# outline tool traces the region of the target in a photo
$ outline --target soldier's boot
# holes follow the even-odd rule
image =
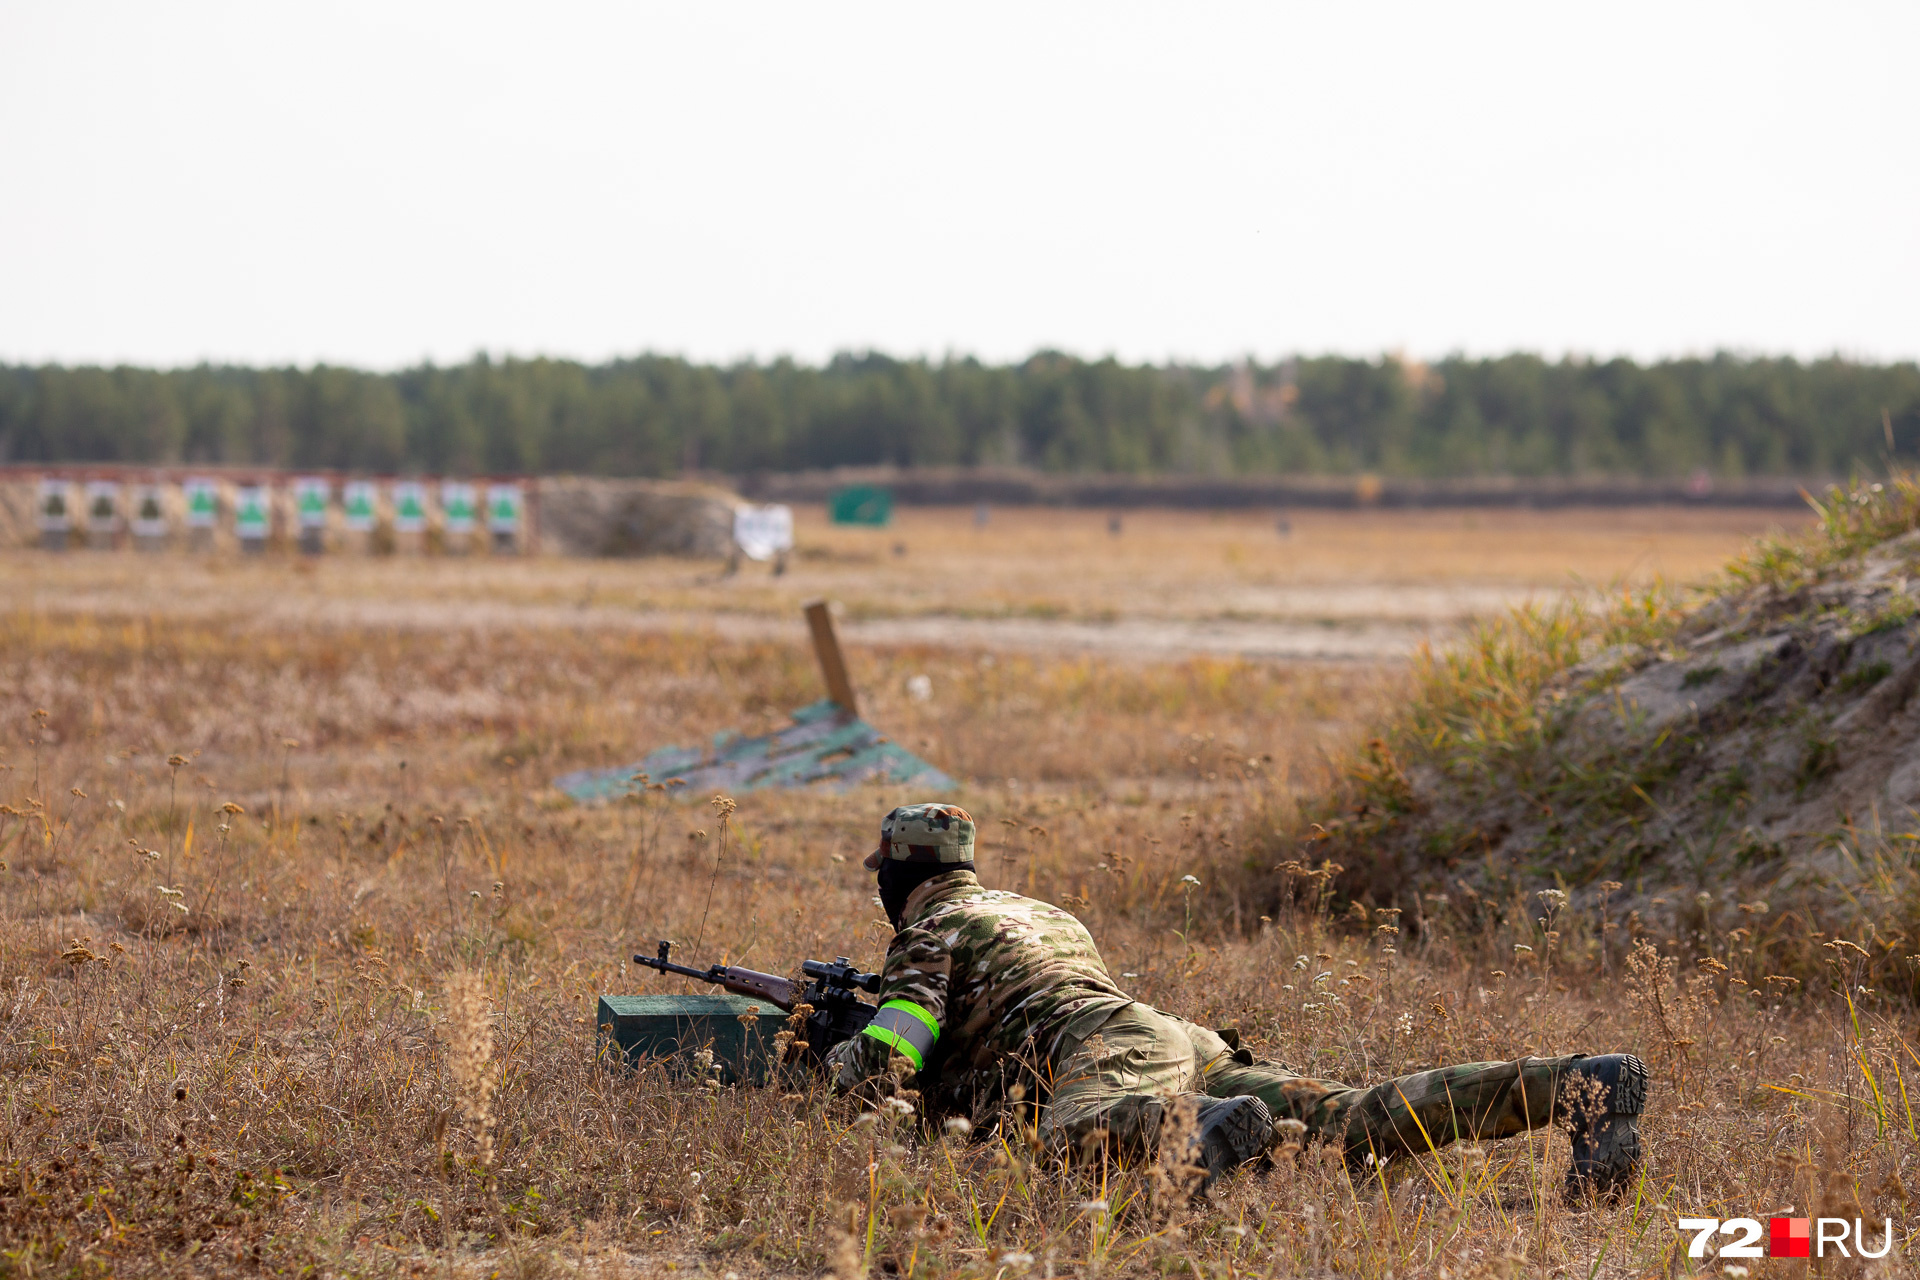
[[[1223,1174],[1261,1157],[1270,1149],[1274,1135],[1274,1119],[1266,1103],[1256,1096],[1242,1095],[1228,1098],[1209,1099],[1199,1107],[1196,1117],[1200,1164],[1206,1168],[1206,1182],[1209,1186]]]
[[[1559,1109],[1571,1119],[1573,1158],[1564,1189],[1568,1201],[1578,1203],[1590,1195],[1618,1196],[1632,1182],[1642,1160],[1638,1121],[1644,1109],[1649,1080],[1647,1068],[1639,1058],[1628,1053],[1581,1058],[1563,1082]]]

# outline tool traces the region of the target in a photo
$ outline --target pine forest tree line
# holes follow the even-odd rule
[[[845,354],[818,368],[786,360],[718,366],[653,355],[596,365],[549,359],[486,359],[379,374],[338,367],[177,369],[0,366],[0,462],[173,462],[435,473],[561,473],[664,477],[695,470],[739,475],[853,465],[1015,465],[1047,471],[1237,475],[1375,474],[1410,477],[1533,476],[1835,476],[1875,470],[1920,451],[1920,365],[1726,356],[1639,364],[1628,360],[1551,362],[1531,355],[1421,362],[1324,356],[1212,367],[1130,365],[1043,352],[1012,366]]]

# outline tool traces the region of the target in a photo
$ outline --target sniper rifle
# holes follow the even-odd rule
[[[729,992],[767,1001],[789,1014],[800,1004],[812,1007],[805,1024],[804,1050],[809,1060],[817,1062],[834,1046],[862,1032],[874,1016],[876,1007],[859,999],[855,991],[877,994],[882,976],[858,971],[845,956],[830,963],[814,960],[803,960],[801,969],[808,982],[803,985],[777,975],[716,963],[704,970],[674,963],[670,959],[672,942],[661,939],[656,956],[633,955],[636,965],[719,985]]]

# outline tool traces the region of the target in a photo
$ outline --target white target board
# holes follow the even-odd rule
[[[243,484],[236,487],[234,520],[235,534],[244,541],[264,541],[268,536],[270,527],[269,492],[266,486],[259,484]]]
[[[353,532],[369,532],[377,526],[377,488],[371,481],[358,480],[346,482],[343,489],[343,511],[345,528]]]
[[[793,548],[793,520],[791,508],[783,504],[761,506],[742,505],[735,508],[734,523],[734,539],[743,554],[757,561],[767,560]]]
[[[520,529],[525,498],[519,484],[494,484],[489,487],[487,497],[487,525],[494,534],[516,534]]]
[[[394,529],[396,533],[409,534],[424,532],[427,522],[427,502],[425,485],[414,481],[401,481],[394,484],[392,492],[394,515]]]
[[[216,482],[209,478],[193,477],[185,480],[182,487],[186,506],[186,524],[190,529],[212,528],[217,524],[219,509],[218,495]]]
[[[92,480],[86,484],[86,517],[88,530],[93,533],[108,534],[117,530],[119,523],[120,484],[109,480]]]
[[[304,530],[324,528],[331,494],[331,485],[325,477],[299,477],[294,483],[296,513],[298,526]]]
[[[449,481],[442,484],[441,499],[445,533],[459,535],[471,533],[476,523],[477,511],[475,486],[469,483],[454,481]]]
[[[142,484],[135,489],[130,523],[134,536],[147,539],[163,537],[168,531],[164,492],[162,486],[155,484]]]
[[[70,483],[64,479],[44,478],[40,481],[39,522],[41,530],[51,533],[65,533],[71,529],[73,522],[72,508],[74,499]]]

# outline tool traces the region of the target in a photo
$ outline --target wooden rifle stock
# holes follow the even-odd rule
[[[731,966],[716,966],[708,971],[707,977],[734,994],[766,1000],[785,1012],[790,1012],[798,1001],[798,993],[788,979],[762,972]]]

